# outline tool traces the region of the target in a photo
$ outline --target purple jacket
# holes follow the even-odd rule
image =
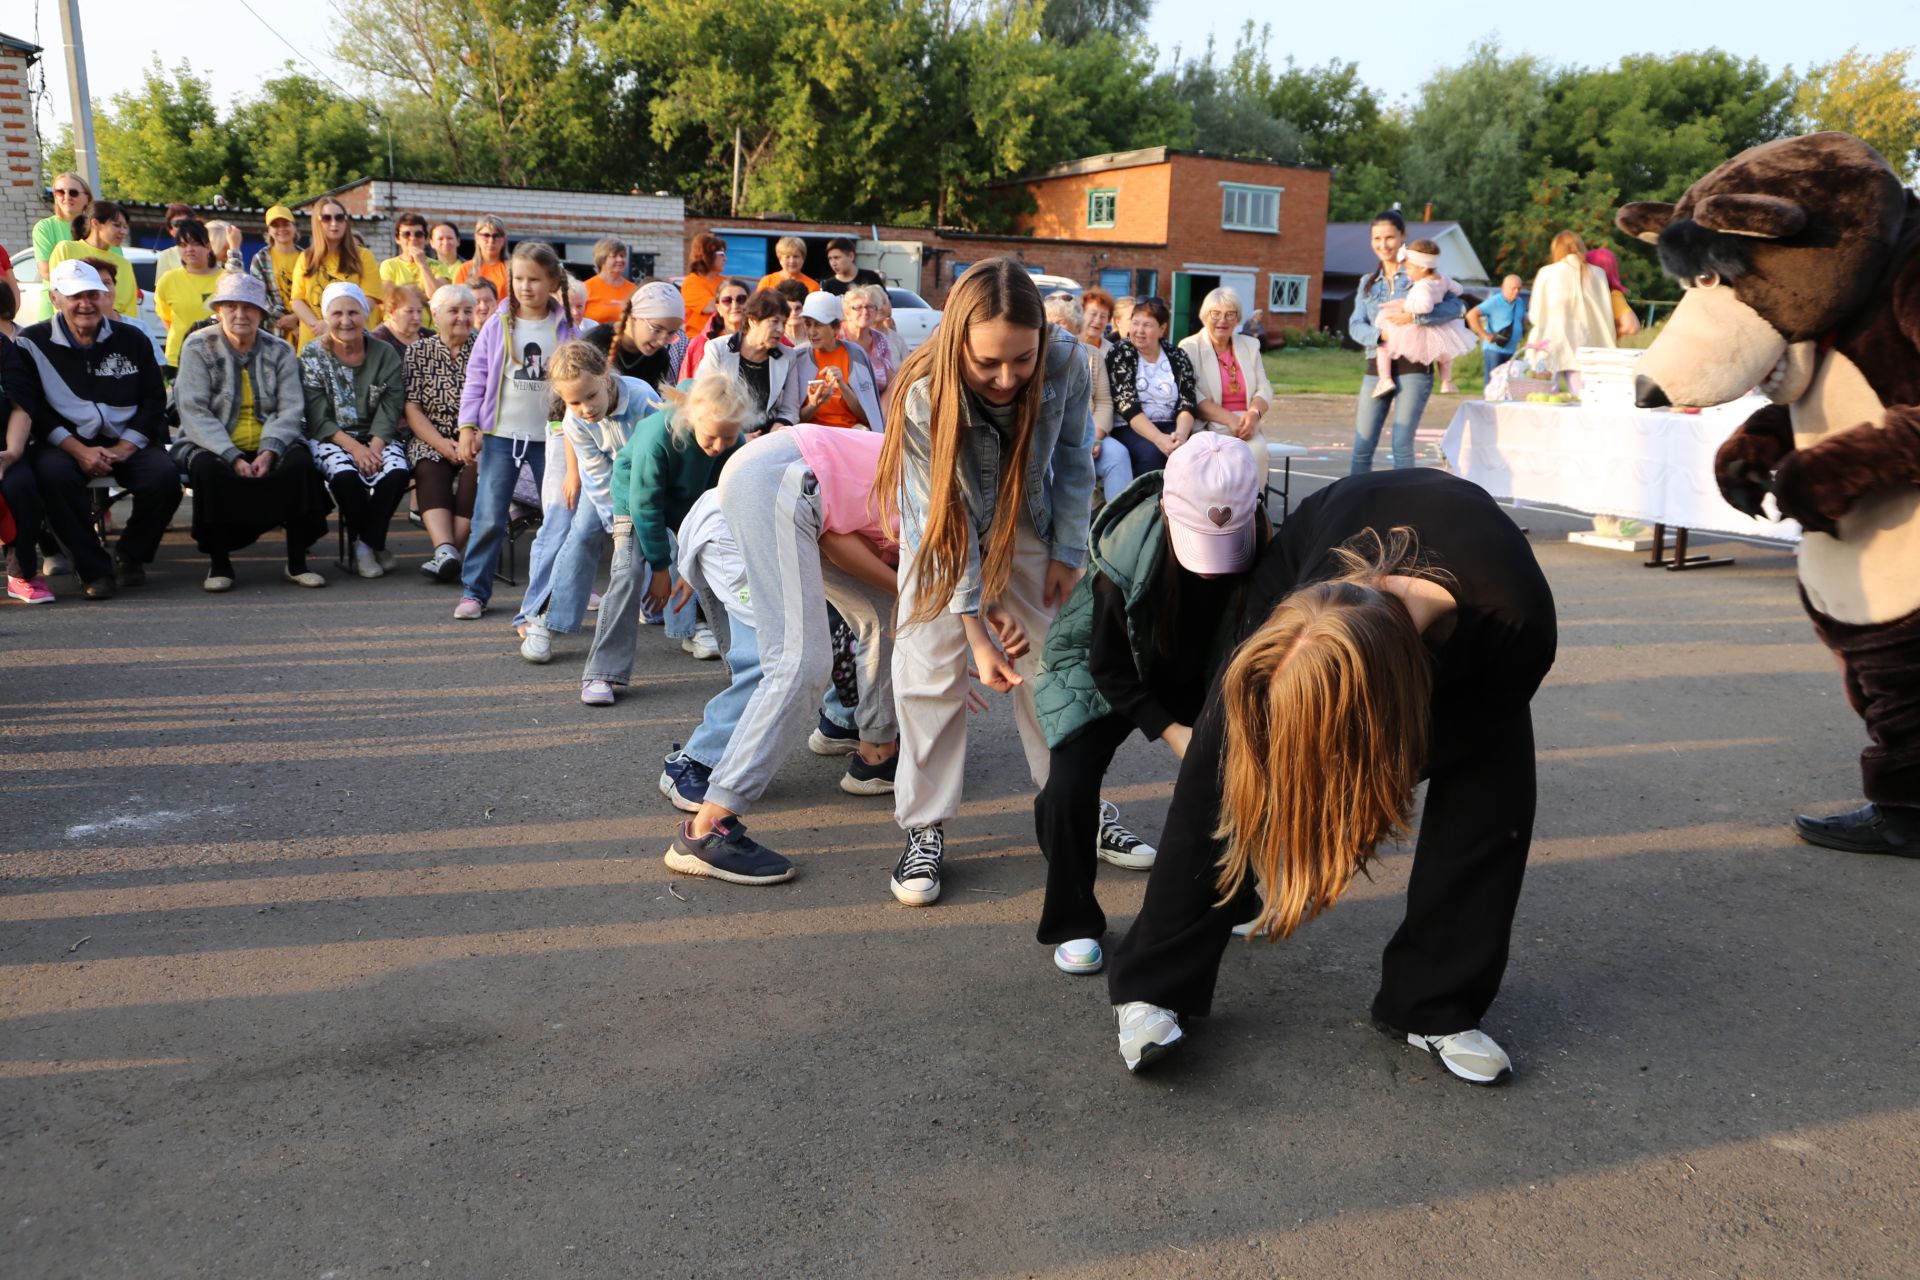
[[[507,317],[507,304],[503,301],[476,336],[467,367],[461,398],[458,422],[461,427],[477,427],[483,435],[492,435],[497,424],[501,383],[507,364],[505,349],[505,321]],[[549,316],[558,311],[558,340],[565,343],[578,336],[563,306],[556,298],[550,302]]]

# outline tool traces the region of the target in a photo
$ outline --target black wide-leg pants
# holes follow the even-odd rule
[[[1405,918],[1385,949],[1381,985],[1371,1008],[1376,1019],[1402,1031],[1436,1036],[1476,1028],[1500,988],[1531,837],[1537,796],[1531,711],[1524,705],[1483,724],[1469,742],[1459,741],[1433,766],[1416,844]],[[1217,686],[1197,724],[1177,782],[1140,915],[1111,957],[1108,983],[1113,1004],[1144,1000],[1188,1017],[1209,1013],[1220,961],[1234,925],[1251,918],[1258,909],[1250,885],[1232,902],[1218,906],[1217,864],[1225,849],[1212,836],[1221,806],[1223,722]]]
[[[1114,755],[1136,728],[1130,718],[1111,712],[1085,727],[1069,741],[1051,750],[1048,782],[1035,799],[1036,839],[1048,865],[1045,896],[1037,936],[1038,942],[1053,945],[1079,938],[1101,938],[1107,923],[1093,891],[1098,868],[1100,790]]]

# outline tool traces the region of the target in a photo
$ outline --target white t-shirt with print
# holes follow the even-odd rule
[[[533,441],[546,440],[550,394],[547,366],[558,344],[558,317],[550,314],[540,321],[516,320],[511,327],[510,339],[513,350],[507,353],[507,363],[501,383],[500,404],[495,434],[506,438]]]
[[[1157,423],[1169,421],[1175,417],[1178,400],[1178,386],[1170,359],[1163,350],[1157,360],[1150,363],[1145,356],[1140,356],[1136,381],[1136,392],[1141,411],[1151,420]]]

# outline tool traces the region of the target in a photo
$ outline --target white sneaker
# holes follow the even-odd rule
[[[1168,1055],[1184,1038],[1177,1015],[1170,1010],[1144,1002],[1130,1002],[1116,1006],[1120,1053],[1129,1071],[1136,1072]]]
[[[1100,971],[1104,963],[1104,957],[1099,942],[1091,937],[1066,941],[1056,948],[1053,959],[1057,968],[1068,974],[1092,974]]]
[[[355,542],[353,550],[356,575],[364,579],[376,579],[384,576],[385,570],[372,550],[363,543]]]
[[[1096,852],[1100,860],[1122,868],[1143,871],[1151,869],[1157,856],[1157,850],[1139,839],[1119,822],[1117,806],[1102,799],[1100,803],[1100,822]]]
[[[694,634],[682,640],[683,650],[689,653],[698,660],[712,660],[720,657],[721,649],[714,633],[705,623],[697,624]]]
[[[520,647],[520,654],[526,661],[536,664],[546,664],[552,659],[551,633],[543,622],[536,619],[529,622]]]
[[[384,571],[390,571],[394,569],[397,563],[397,557],[389,550],[382,548],[373,553],[376,561]]]
[[[1395,1038],[1402,1038],[1411,1046],[1432,1053],[1449,1073],[1472,1084],[1489,1086],[1503,1083],[1512,1077],[1512,1063],[1504,1049],[1489,1036],[1477,1029],[1442,1035],[1425,1035],[1406,1033],[1382,1026],[1383,1030]]]

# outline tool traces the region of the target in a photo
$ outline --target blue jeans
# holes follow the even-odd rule
[[[1099,455],[1093,460],[1101,494],[1105,501],[1113,501],[1133,480],[1133,464],[1128,448],[1112,443],[1110,436],[1108,441],[1101,442]]]
[[[1506,352],[1483,346],[1482,351],[1485,377],[1490,381],[1493,374],[1499,367],[1514,359],[1517,353],[1513,352]]]
[[[602,552],[610,540],[592,503],[582,494],[572,512],[567,512],[561,503],[544,522],[530,554],[528,587],[515,625],[544,613],[548,629],[558,634],[574,634],[580,632]],[[549,529],[559,530],[550,539]]]
[[[470,535],[463,558],[462,577],[465,595],[486,604],[491,598],[494,577],[504,545],[508,518],[508,509],[522,459],[531,466],[536,483],[543,484],[546,463],[544,442],[534,441],[522,442],[494,436],[483,441],[477,467],[475,504]]]
[[[1415,467],[1414,440],[1419,421],[1432,389],[1432,372],[1400,373],[1395,378],[1395,394],[1389,398],[1375,398],[1372,394],[1379,380],[1372,372],[1364,377],[1360,388],[1350,474],[1365,474],[1371,471],[1376,447],[1390,406],[1394,411],[1391,445],[1392,460],[1395,470]]]

